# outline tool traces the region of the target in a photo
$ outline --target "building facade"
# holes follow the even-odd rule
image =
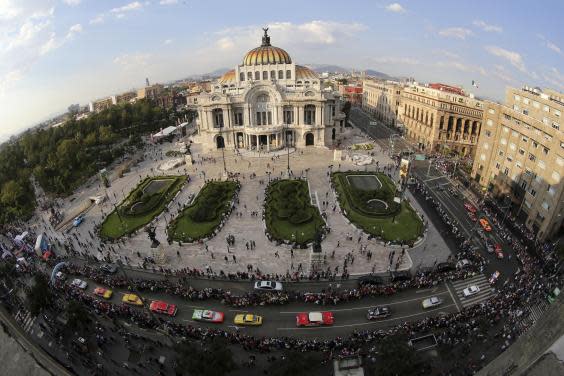
[[[399,112],[400,101],[401,97],[402,85],[396,82],[386,81],[379,81],[371,79],[364,79],[362,83],[363,87],[362,107],[373,115],[377,119],[388,125],[396,126]]]
[[[564,173],[564,140],[560,129],[564,107],[564,95],[555,91],[535,89],[524,87],[523,89],[507,88],[505,104],[487,102],[485,106],[484,124],[472,170],[472,177],[495,197],[501,198],[510,197],[514,213],[523,220],[527,227],[537,233],[539,239],[544,240],[553,236],[562,228],[563,212],[563,190],[562,177]]]
[[[116,104],[116,100],[115,96],[100,99],[89,103],[89,111],[92,112],[99,112],[106,109],[110,108],[111,106]]]
[[[405,136],[421,150],[428,152],[454,152],[465,157],[474,155],[482,124],[483,108],[483,102],[465,94],[461,89],[443,84],[431,84],[424,86],[415,84],[404,87],[401,93],[399,112],[399,117],[405,127]]]
[[[203,92],[193,100],[198,113],[197,124],[199,132],[198,140],[208,149],[222,148],[270,151],[286,147],[324,146],[331,145],[344,128],[344,115],[340,111],[341,105],[340,96],[335,93],[321,90],[320,78],[310,69],[295,64],[287,52],[270,44],[270,39],[266,29],[262,40],[262,45],[250,51],[245,55],[241,64],[224,74],[213,86],[211,92]]]
[[[157,100],[159,96],[160,96],[164,89],[164,86],[160,84],[154,84],[152,85],[148,85],[140,89],[138,89],[137,94],[137,98],[140,99],[146,98],[152,100]]]

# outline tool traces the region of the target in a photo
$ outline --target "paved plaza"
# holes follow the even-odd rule
[[[189,267],[218,272],[246,272],[249,265],[263,273],[278,274],[301,272],[307,275],[310,270],[310,249],[297,249],[291,251],[289,245],[277,245],[266,238],[261,214],[264,200],[264,191],[270,178],[287,176],[287,153],[279,150],[276,154],[252,153],[237,155],[233,150],[225,150],[226,169],[231,173],[238,173],[242,185],[238,204],[218,235],[203,243],[187,244],[167,244],[166,227],[177,214],[181,206],[198,193],[207,179],[223,179],[224,170],[221,150],[203,154],[200,144],[194,143],[191,148],[194,164],[169,171],[168,174],[188,174],[191,180],[169,205],[169,210],[154,220],[157,238],[162,243],[159,248],[151,248],[147,234],[141,229],[135,234],[113,245],[114,251],[109,252],[111,259],[119,258],[126,263],[138,267],[146,256],[152,256],[162,268],[175,269]],[[429,266],[445,260],[451,253],[433,225],[428,225],[424,239],[401,257],[401,246],[388,246],[376,240],[368,240],[366,235],[352,226],[337,208],[333,211],[337,199],[330,186],[329,165],[335,171],[357,170],[368,171],[388,165],[393,162],[376,145],[374,151],[374,163],[368,166],[356,166],[350,161],[334,161],[334,150],[313,147],[290,151],[290,167],[294,175],[308,178],[313,203],[327,215],[327,223],[331,231],[321,244],[325,261],[322,270],[330,269],[341,274],[345,260],[348,256],[347,270],[352,275],[387,272],[389,266],[389,254],[396,249],[393,264],[400,270]],[[66,218],[75,215],[90,197],[107,193],[109,200],[88,210],[84,223],[75,229],[56,231],[49,225],[45,213],[33,222],[39,231],[44,230],[51,237],[72,242],[76,251],[100,258],[107,256],[109,247],[101,248],[97,237],[91,238],[89,232],[94,233],[94,225],[100,223],[145,176],[159,174],[158,166],[167,160],[165,152],[174,148],[174,144],[167,143],[160,145],[148,145],[144,151],[145,159],[120,178],[111,173],[111,188],[100,188],[98,177],[94,177],[71,197],[59,201]],[[357,129],[349,129],[344,141],[345,145],[369,141]],[[418,213],[423,211],[409,193],[407,197]],[[227,247],[226,238],[229,234],[235,236],[235,246]],[[246,244],[253,240],[256,245],[255,250],[247,250]],[[373,253],[370,259],[360,251],[363,247]],[[354,154],[365,154],[370,152],[355,150]],[[251,179],[253,172],[257,176]]]

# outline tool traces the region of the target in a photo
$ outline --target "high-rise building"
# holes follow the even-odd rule
[[[362,107],[369,112],[376,118],[388,125],[397,126],[398,110],[400,103],[402,85],[396,82],[390,81],[380,81],[372,79],[363,79],[363,90]]]
[[[539,239],[544,240],[553,236],[562,227],[563,215],[563,190],[562,177],[564,173],[564,139],[560,129],[564,107],[564,94],[552,90],[525,87],[521,89],[507,88],[505,104],[486,102],[484,112],[484,125],[480,136],[472,171],[473,178],[496,198],[509,197],[511,201],[514,214],[524,220],[525,225],[536,233]]]
[[[398,116],[405,126],[405,136],[420,149],[428,152],[432,151],[441,152],[455,152],[462,156],[473,156],[482,124],[483,108],[483,102],[465,93],[459,88],[438,83],[425,86],[416,84],[407,86],[402,90]]]

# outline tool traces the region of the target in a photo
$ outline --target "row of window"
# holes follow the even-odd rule
[[[277,76],[280,80],[284,79],[284,70],[278,70],[278,76],[275,70],[270,70],[270,80],[275,80]],[[261,71],[254,71],[254,80],[261,80]],[[262,80],[269,80],[269,71],[262,71]],[[285,79],[291,79],[292,73],[291,75],[291,70],[286,70]],[[253,72],[247,72],[247,80],[253,80]],[[245,73],[240,71],[240,78],[239,76],[240,81],[245,81]]]
[[[547,105],[543,105],[543,111],[548,113],[552,112],[556,116],[560,118],[561,114],[560,110],[554,109]],[[534,108],[539,109],[540,109],[541,105],[539,102],[533,100],[532,103]],[[530,104],[530,99],[525,97],[522,98],[522,102],[525,106]],[[515,101],[519,102],[521,101],[521,97],[519,95],[515,95],[514,97]],[[513,106],[519,108],[517,107],[519,106],[515,105]]]
[[[304,110],[303,122],[307,125],[311,125],[315,124],[316,118],[316,105],[305,105]],[[272,111],[256,111],[256,125],[272,125]],[[215,109],[212,111],[213,117],[214,127],[219,128],[224,127],[223,109]],[[285,124],[294,124],[294,108],[290,106],[284,106],[283,111],[283,120]],[[233,113],[233,122],[235,126],[244,126],[243,113],[243,108],[236,108]],[[330,105],[331,116],[335,116],[335,105]]]

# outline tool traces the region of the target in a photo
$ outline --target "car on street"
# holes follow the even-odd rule
[[[296,323],[298,327],[302,327],[307,326],[309,327],[314,326],[322,326],[333,325],[334,321],[334,317],[332,312],[311,312],[307,313],[298,313],[296,317]]]
[[[499,271],[495,271],[492,275],[489,280],[489,283],[493,285],[494,284],[495,284],[500,276],[501,273]]]
[[[150,303],[149,310],[155,313],[164,314],[170,316],[175,316],[177,312],[177,306],[174,304],[170,304],[163,301],[157,300],[155,300]]]
[[[495,249],[494,243],[489,239],[486,239],[485,242],[486,249],[488,253],[493,253]]]
[[[115,274],[117,271],[118,270],[116,265],[112,264],[104,264],[100,266],[100,269],[105,272],[111,274]]]
[[[283,288],[282,283],[274,281],[256,281],[254,285],[254,289],[256,290],[269,291],[282,291]]]
[[[113,291],[109,289],[107,289],[103,287],[96,287],[93,293],[96,295],[105,299],[109,299],[112,297]]]
[[[60,271],[55,274],[55,278],[58,280],[63,281],[66,279],[66,275],[62,272]]]
[[[495,252],[496,256],[498,259],[502,259],[504,258],[504,254],[502,249],[496,247]]]
[[[456,270],[456,267],[455,263],[449,262],[442,262],[438,264],[437,265],[436,267],[439,272],[446,272]]]
[[[367,313],[367,319],[370,320],[377,320],[384,319],[390,316],[391,312],[390,308],[386,306],[381,306],[383,307],[377,307],[369,309]]]
[[[441,299],[438,297],[431,297],[422,301],[422,306],[425,310],[426,309],[438,306],[441,304],[442,304],[442,299]]]
[[[139,297],[135,294],[127,293],[129,294],[124,294],[124,296],[122,298],[122,302],[128,304],[132,305],[141,306],[143,305],[143,303]]]
[[[464,205],[465,208],[468,212],[473,213],[475,214],[477,211],[476,207],[471,204],[467,202],[465,202]]]
[[[216,311],[208,310],[197,309],[193,311],[192,320],[196,321],[216,323],[222,323],[224,320],[224,314],[225,313]]]
[[[476,285],[471,285],[469,286],[463,290],[463,293],[464,297],[469,297],[476,294],[480,292],[480,288]]]
[[[481,218],[479,221],[480,224],[483,229],[487,232],[491,232],[492,230],[492,228],[489,222],[486,218]]]
[[[237,314],[234,319],[234,323],[237,325],[246,326],[258,326],[262,325],[263,318],[261,316],[248,313],[243,313],[245,314]]]
[[[461,259],[463,260],[459,260],[456,264],[456,267],[459,269],[463,269],[471,266],[472,264],[472,262],[467,259]]]
[[[469,219],[473,222],[476,222],[477,221],[477,217],[475,213],[471,212],[468,212]]]
[[[86,289],[87,285],[87,282],[80,279],[75,279],[71,282],[71,286],[74,287],[82,289]]]
[[[73,223],[73,227],[77,227],[83,222],[85,218],[84,214],[81,214],[74,218]]]

